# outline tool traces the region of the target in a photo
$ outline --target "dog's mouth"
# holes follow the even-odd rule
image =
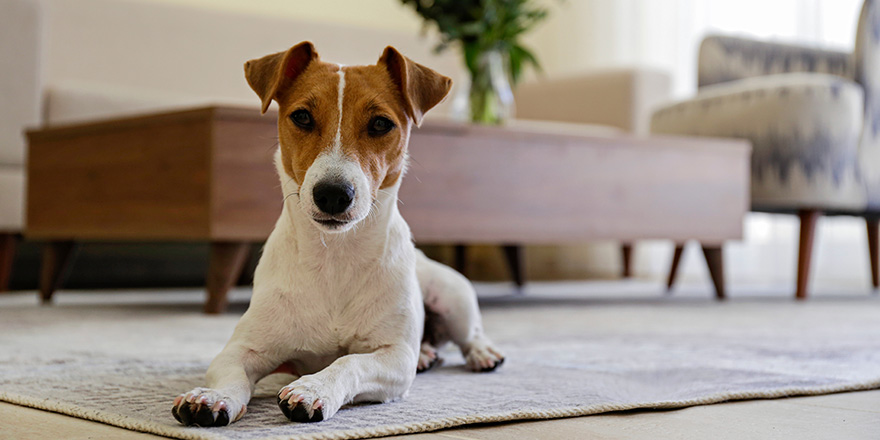
[[[347,220],[343,220],[332,218],[319,218],[313,217],[312,220],[319,225],[324,228],[331,231],[338,230],[343,228],[352,221]]]

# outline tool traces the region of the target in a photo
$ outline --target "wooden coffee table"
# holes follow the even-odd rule
[[[749,206],[749,144],[744,141],[703,138],[640,138],[619,134],[594,133],[585,128],[552,124],[531,124],[502,127],[480,127],[450,122],[427,121],[420,129],[414,129],[410,145],[412,161],[400,192],[401,210],[419,243],[574,243],[599,239],[630,241],[645,239],[696,240],[702,242],[719,297],[724,293],[720,246],[726,241],[741,238],[743,218]],[[205,311],[214,314],[225,310],[227,292],[242,271],[251,243],[265,241],[281,210],[281,195],[272,159],[277,143],[276,114],[261,115],[256,108],[218,106],[29,131],[27,238],[46,241],[40,287],[42,301],[50,302],[77,241],[206,241],[211,243]]]

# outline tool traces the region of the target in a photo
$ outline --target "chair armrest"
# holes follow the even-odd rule
[[[849,53],[794,45],[752,40],[743,38],[722,36],[709,36],[703,40],[699,53],[699,87],[751,77],[783,73],[808,72],[832,74],[853,80],[855,67],[853,54]]]
[[[650,115],[656,105],[669,100],[671,93],[671,76],[661,71],[646,69],[618,69],[608,71],[590,72],[564,78],[548,79],[520,85],[515,94],[518,119],[524,119],[606,125],[637,133],[648,133]]]

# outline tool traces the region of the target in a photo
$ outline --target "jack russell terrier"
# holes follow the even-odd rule
[[[437,350],[451,339],[461,350],[471,371],[493,371],[505,359],[484,334],[475,294],[470,282],[456,271],[431,260],[415,249],[410,230],[397,208],[397,193],[407,164],[407,146],[412,125],[419,125],[424,114],[448,95],[451,80],[387,47],[375,65],[349,67],[321,62],[311,42],[302,42],[288,50],[245,63],[246,80],[262,101],[263,114],[274,99],[279,105],[279,148],[274,157],[283,192],[283,211],[267,242],[255,274],[252,300],[228,343],[207,369],[207,388],[198,388],[176,397],[171,413],[183,425],[224,426],[243,417],[257,381],[274,372],[290,373],[298,378],[278,392],[278,403],[285,416],[294,422],[315,422],[332,417],[343,405],[354,402],[385,402],[404,397],[417,374],[438,363]]]

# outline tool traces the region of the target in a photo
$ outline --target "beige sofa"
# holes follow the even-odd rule
[[[284,49],[301,40],[313,40],[324,59],[356,64],[374,63],[385,46],[394,45],[405,54],[455,78],[461,78],[461,64],[453,50],[441,56],[434,54],[429,40],[406,33],[291,20],[260,15],[244,15],[146,0],[5,0],[0,3],[0,60],[4,74],[0,78],[0,211],[0,277],[0,291],[8,281],[12,238],[21,233],[25,225],[24,210],[26,148],[23,133],[26,128],[70,123],[210,103],[258,105],[242,76],[242,63],[249,59]],[[646,96],[655,96],[636,76],[625,72],[583,76],[549,84],[545,95],[541,85],[521,89],[520,115],[539,119],[564,119],[551,111],[570,113],[573,121],[611,124],[629,130],[641,124]],[[448,101],[432,116],[441,118],[448,107]],[[557,105],[548,104],[558,98]]]

